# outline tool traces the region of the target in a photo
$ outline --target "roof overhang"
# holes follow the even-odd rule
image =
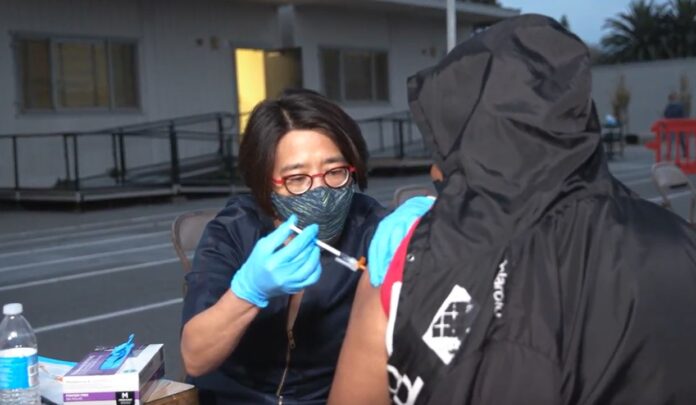
[[[294,5],[299,7],[312,6],[325,6],[335,8],[346,8],[357,10],[375,11],[399,14],[409,14],[421,16],[440,17],[444,18],[446,10],[446,0],[323,0],[258,0],[256,1],[284,5]],[[520,14],[521,10],[465,1],[456,1],[458,20],[471,23],[491,23]]]

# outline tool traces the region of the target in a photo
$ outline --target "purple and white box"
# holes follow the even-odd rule
[[[164,356],[162,344],[150,344],[134,348],[129,356],[117,369],[107,370],[100,370],[101,366],[111,353],[112,347],[97,347],[82,360],[73,367],[63,378],[63,399],[65,404],[84,405],[142,405],[154,387],[154,382],[164,376]]]

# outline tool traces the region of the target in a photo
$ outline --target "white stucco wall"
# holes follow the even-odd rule
[[[0,134],[49,133],[97,129],[216,111],[236,111],[236,103],[232,49],[237,46],[273,49],[290,45],[302,47],[304,87],[322,90],[319,52],[320,47],[366,48],[387,51],[389,56],[389,102],[343,105],[350,115],[357,119],[407,110],[406,79],[417,71],[435,64],[445,53],[445,13],[425,13],[359,9],[350,7],[298,6],[292,13],[291,25],[281,25],[275,5],[264,2],[216,0],[4,0],[0,2]],[[13,32],[54,34],[58,36],[109,37],[131,38],[138,40],[141,110],[134,113],[114,113],[102,112],[23,114],[18,105],[16,62],[11,45]],[[56,141],[48,148],[38,142],[27,142],[20,145],[22,186],[52,186],[65,172],[62,160],[62,142]],[[111,168],[111,152],[106,141],[90,141],[80,145],[81,152],[89,154],[80,165],[81,175],[99,175]],[[169,158],[168,142],[134,139],[129,147],[128,166],[165,161]],[[0,187],[11,186],[12,172],[11,161],[7,158],[9,141],[0,142]],[[471,26],[460,21],[458,39],[463,40],[470,36]],[[371,146],[376,144],[372,128],[364,133]],[[181,155],[191,152],[189,144],[183,141],[180,147]],[[210,40],[217,37],[219,48],[213,49]]]
[[[279,47],[279,27],[275,6],[267,4],[242,3],[225,0],[118,0],[3,0],[0,4],[0,134],[49,133],[65,131],[82,131],[217,111],[235,111],[236,102],[232,50],[232,44]],[[116,37],[137,39],[139,46],[139,72],[141,107],[138,113],[87,112],[30,114],[21,112],[18,105],[16,64],[11,38],[14,32],[86,37]],[[21,160],[28,163],[21,170],[24,185],[45,186],[53,184],[65,171],[40,168],[28,162],[46,162],[51,169],[62,165],[52,163],[57,158],[55,149],[27,145],[20,148]],[[169,149],[158,144],[153,147],[134,148],[141,153],[145,149],[155,161],[168,158]],[[6,186],[7,176],[11,177],[11,162],[0,158],[0,187]],[[87,159],[80,169],[84,175],[103,173],[104,165],[90,165],[89,160],[103,161],[103,159]],[[212,36],[217,38],[219,46],[216,50],[210,45]],[[203,46],[197,43],[198,38],[203,40]]]
[[[406,82],[408,78],[420,70],[434,65],[445,55],[446,47],[445,21],[432,16],[418,16],[411,14],[342,9],[313,6],[297,6],[295,10],[294,40],[296,45],[302,47],[303,67],[303,78],[305,87],[322,91],[322,70],[320,56],[320,49],[329,47],[370,49],[388,51],[389,79],[389,102],[345,103],[341,105],[353,117],[358,120],[390,113],[408,110]],[[379,139],[379,130],[376,124],[361,125],[370,150],[393,143],[392,126],[385,123],[382,129],[382,140]],[[458,41],[462,41],[470,36],[471,26],[459,23]],[[412,130],[418,138],[417,129],[413,126]]]
[[[221,0],[203,0],[195,2],[184,0],[5,0],[0,5],[0,125],[0,133],[47,132],[96,128],[215,111],[233,111],[235,100],[234,76],[230,43],[242,43],[273,47],[279,44],[278,24],[274,5],[250,4]],[[135,38],[139,41],[141,97],[142,111],[134,114],[121,113],[21,114],[17,105],[15,60],[11,47],[11,32],[44,33],[62,35]],[[210,37],[218,37],[219,49],[211,49]],[[202,47],[195,42],[199,38],[205,42]]]
[[[611,112],[611,100],[621,76],[623,75],[625,84],[631,95],[628,111],[628,132],[648,137],[651,125],[662,116],[670,92],[678,92],[682,75],[686,75],[690,84],[692,94],[696,94],[696,58],[613,65],[597,66],[592,69],[593,80],[592,95],[596,103],[600,118]],[[692,118],[696,110],[696,99],[692,99]]]
[[[431,66],[444,56],[446,44],[445,21],[429,16],[424,17],[375,11],[366,11],[313,6],[298,6],[295,10],[295,21],[294,32],[295,44],[302,47],[303,57],[303,78],[305,87],[321,90],[321,66],[319,50],[324,47],[337,47],[370,49],[387,51],[389,60],[389,83],[390,99],[388,103],[349,103],[342,105],[354,118],[359,119],[407,109],[406,79],[421,69]],[[460,24],[458,37],[459,41],[467,38],[471,30],[470,26]]]

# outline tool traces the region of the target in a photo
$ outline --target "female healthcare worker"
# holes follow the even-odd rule
[[[261,102],[252,112],[240,148],[240,168],[252,194],[233,196],[217,217],[208,224],[196,251],[192,270],[186,277],[187,292],[184,300],[181,351],[185,369],[199,390],[202,404],[278,403],[318,404],[326,401],[346,327],[359,275],[340,265],[316,246],[317,238],[354,257],[364,256],[375,227],[386,211],[376,200],[354,190],[355,183],[362,190],[366,185],[366,145],[357,124],[336,105],[317,93],[303,90],[286,93],[278,99]],[[305,230],[297,235],[289,228],[293,223]]]

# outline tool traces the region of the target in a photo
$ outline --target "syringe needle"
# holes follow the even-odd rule
[[[362,270],[366,270],[364,259],[358,260],[346,254],[326,243],[318,239],[316,241],[317,245],[327,251],[336,256],[336,261],[341,264],[353,271]],[[303,231],[298,227],[294,225],[290,225],[290,229],[299,234]]]

